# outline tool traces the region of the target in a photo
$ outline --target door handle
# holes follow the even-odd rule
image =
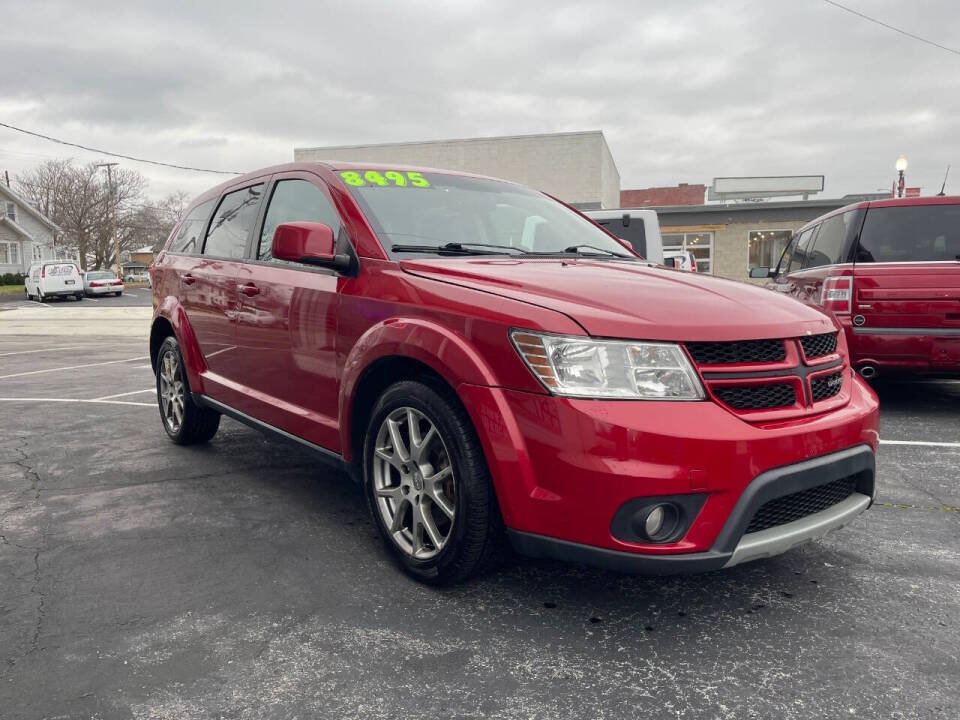
[[[257,295],[260,293],[260,289],[256,285],[252,283],[245,283],[247,284],[237,286],[238,292],[239,292],[248,297],[252,297]]]
[[[182,276],[181,280],[182,284],[187,285],[191,285],[196,282],[196,278],[189,273]]]

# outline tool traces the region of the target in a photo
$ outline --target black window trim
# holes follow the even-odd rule
[[[347,252],[353,257],[355,271],[359,266],[360,259],[349,233],[343,212],[325,179],[318,174],[305,170],[291,170],[271,175],[265,184],[265,188],[257,218],[249,239],[242,263],[284,269],[293,271],[338,276],[345,274],[333,269],[314,266],[303,263],[282,263],[273,259],[264,261],[258,258],[260,240],[270,202],[277,184],[285,180],[302,180],[317,186],[326,196],[340,221],[342,234],[345,239]]]

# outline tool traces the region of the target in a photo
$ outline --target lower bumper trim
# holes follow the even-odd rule
[[[798,545],[821,537],[830,531],[842,527],[870,506],[871,500],[869,496],[859,493],[854,493],[846,499],[824,510],[789,523],[746,535],[741,538],[732,555],[723,567],[729,567],[753,560],[778,555]]]
[[[623,573],[654,575],[664,575],[705,572],[725,567],[733,553],[712,551],[666,555],[645,555],[591,546],[541,535],[508,529],[508,536],[513,547],[518,553],[526,556],[589,565]]]

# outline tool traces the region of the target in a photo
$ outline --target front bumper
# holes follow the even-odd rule
[[[529,556],[579,562],[617,571],[650,574],[668,574],[705,571],[734,566],[752,560],[775,556],[845,525],[871,505],[875,494],[875,472],[874,451],[868,446],[858,446],[847,450],[767,472],[753,480],[741,496],[712,547],[703,552],[653,556],[599,548],[528,533],[508,531],[511,543],[518,552]],[[821,511],[784,524],[748,534],[743,534],[755,512],[768,500],[851,476],[858,476],[857,491],[844,500]]]
[[[862,380],[851,378],[850,400],[842,407],[792,420],[752,424],[713,402],[652,402],[576,400],[496,388],[462,385],[458,391],[477,428],[491,471],[504,519],[514,543],[520,552],[643,572],[674,572],[719,567],[778,552],[842,524],[869,505],[873,489],[873,456],[878,440],[878,410],[876,396]],[[794,476],[798,467],[814,486],[821,483],[843,452],[869,459],[869,481],[857,490],[865,499],[807,522],[754,533],[739,546],[755,507],[744,505],[768,480],[779,496],[793,492],[784,477]],[[644,498],[699,495],[692,521],[680,538],[664,543],[629,541],[611,530],[613,519],[624,504]]]

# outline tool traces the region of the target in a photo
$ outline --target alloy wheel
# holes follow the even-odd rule
[[[403,552],[416,560],[427,560],[434,557],[444,548],[451,536],[456,512],[456,480],[449,454],[436,425],[421,412],[411,407],[402,407],[393,411],[383,420],[376,438],[373,462],[373,475],[375,504],[391,537]]]
[[[180,371],[180,364],[178,355],[173,349],[167,349],[161,357],[159,366],[160,402],[161,413],[165,422],[172,433],[177,433],[182,425],[184,416],[185,390]]]

